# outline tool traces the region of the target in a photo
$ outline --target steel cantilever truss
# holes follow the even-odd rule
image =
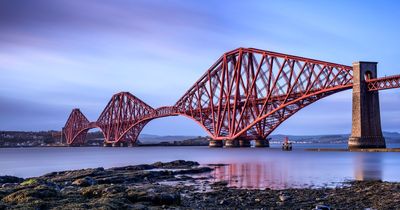
[[[166,106],[155,109],[128,92],[114,94],[96,122],[90,122],[78,109],[74,109],[67,121],[63,131],[68,144],[82,144],[89,129],[98,127],[104,135],[106,143],[129,142],[134,143],[144,126],[152,119],[169,116],[182,115],[194,120],[205,129],[212,138],[217,140],[236,139],[264,139],[285,120],[306,106],[320,99],[340,91],[352,88],[353,84],[352,67],[328,62],[250,48],[238,48],[238,49],[225,53],[177,102],[174,106]],[[369,80],[367,82],[369,91],[400,87],[400,76],[394,76]]]
[[[367,80],[367,86],[369,91],[374,91],[388,89],[395,88],[399,88],[400,86],[400,75],[393,75],[395,76],[390,76],[386,77],[378,78]]]
[[[122,142],[135,141],[140,132],[149,120],[142,120],[147,117],[154,116],[156,112],[153,108],[134,96],[128,92],[122,92],[114,95],[98,119],[97,122],[98,127],[102,130],[105,136],[105,142],[108,143]]]
[[[63,129],[63,132],[66,139],[67,144],[71,145],[74,144],[83,144],[86,137],[87,132],[90,128],[91,124],[89,121],[82,113],[79,109],[73,109]]]
[[[252,139],[264,139],[282,122],[302,108],[326,96],[352,87],[352,67],[326,62],[255,49],[240,48],[224,54],[186,93],[175,105],[179,114],[185,115],[194,119],[202,125],[213,139],[233,139],[237,138]]]

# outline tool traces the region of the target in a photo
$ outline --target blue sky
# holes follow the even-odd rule
[[[400,54],[399,2],[395,1],[322,1],[240,1],[147,0],[139,1],[118,0],[114,1],[98,0],[79,1],[75,0],[0,0],[0,130],[39,130],[60,129],[64,124],[72,108],[79,107],[90,120],[96,120],[113,93],[124,91],[129,91],[153,107],[174,104],[185,92],[224,52],[240,47],[251,47],[291,54],[350,65],[357,60],[377,61],[379,76],[399,74],[400,66],[397,61]],[[351,90],[324,99],[304,109],[282,124],[274,133],[297,134],[316,134],[349,133],[351,126]],[[194,122],[183,117],[171,117],[154,120],[145,127],[143,133],[166,135],[206,135]],[[387,131],[400,131],[400,97],[399,90],[389,90],[380,92],[383,129]]]

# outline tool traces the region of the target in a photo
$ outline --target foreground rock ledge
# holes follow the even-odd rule
[[[400,183],[393,183],[374,181],[351,182],[347,187],[328,189],[296,189],[274,190],[269,189],[257,190],[252,190],[229,188],[226,182],[213,183],[211,175],[212,167],[200,167],[197,162],[179,160],[174,162],[149,164],[105,169],[99,168],[49,173],[39,177],[25,179],[9,176],[0,176],[0,209],[162,209],[210,209],[222,208],[253,209],[311,209],[318,205],[323,206],[328,206],[333,209],[362,209],[366,208],[381,209],[400,209]]]

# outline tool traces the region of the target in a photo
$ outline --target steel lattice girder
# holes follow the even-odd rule
[[[83,144],[86,137],[87,132],[89,128],[90,124],[89,120],[85,117],[79,109],[73,109],[63,129],[63,132],[67,142],[67,144],[71,145],[72,144]]]
[[[186,93],[175,105],[179,114],[187,115],[199,122],[214,139],[257,138],[264,138],[293,113],[305,106],[295,105],[308,99],[316,100],[328,95],[323,93],[332,93],[352,88],[352,67],[348,66],[288,55],[255,49],[240,48],[224,54]],[[321,96],[315,99],[315,95]]]
[[[400,86],[400,75],[395,75],[393,76],[386,77],[380,78],[378,78],[367,80],[367,87],[369,91],[375,91],[394,88],[399,88]]]
[[[153,108],[134,96],[128,92],[122,92],[114,95],[98,119],[97,124],[104,134],[106,143],[113,143],[127,140],[125,137],[127,133],[131,130],[133,125],[145,118],[153,117],[157,113]],[[131,139],[131,141],[136,141],[136,139]],[[135,136],[130,134],[127,136]]]

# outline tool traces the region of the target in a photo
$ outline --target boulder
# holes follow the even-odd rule
[[[91,177],[83,177],[85,178],[80,178],[75,180],[75,181],[72,182],[72,185],[77,186],[84,187],[91,186],[97,184],[97,181]]]

